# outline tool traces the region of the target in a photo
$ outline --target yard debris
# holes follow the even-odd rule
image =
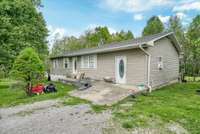
[[[105,82],[111,83],[115,83],[115,79],[111,77],[106,76],[106,77],[103,78]]]
[[[45,89],[43,84],[38,84],[34,86],[33,86],[31,90],[31,92],[36,94],[41,93],[42,93],[44,89]]]
[[[32,87],[31,92],[34,94],[48,93],[53,92],[57,92],[57,91],[54,84],[51,83],[49,84],[46,86],[45,86],[42,84],[38,84]]]
[[[47,93],[53,92],[57,92],[57,91],[54,84],[50,83],[49,85],[44,88],[44,92]]]

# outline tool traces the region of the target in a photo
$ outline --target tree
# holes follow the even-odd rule
[[[33,47],[38,52],[40,57],[43,59],[48,54],[48,50],[46,38],[48,35],[48,30],[47,30],[45,22],[41,13],[36,9],[39,4],[40,6],[40,0],[1,0],[0,5],[0,40],[1,48],[5,51],[12,57],[10,63],[6,65],[8,69],[9,68],[14,59],[19,53],[22,50],[27,47]]]
[[[143,30],[142,35],[145,36],[153,34],[159,33],[163,31],[164,31],[164,26],[162,22],[160,21],[159,17],[155,16],[151,17],[147,22],[147,25],[145,26]]]
[[[128,32],[126,34],[125,40],[133,39],[134,37],[133,33],[132,32],[128,30]]]
[[[88,30],[82,35],[78,38],[74,37],[75,36],[68,37],[64,37],[61,39],[56,39],[54,42],[52,51],[51,56],[53,56],[61,54],[67,51],[78,50],[83,48],[87,48],[96,47],[104,44],[108,44],[115,41],[121,41],[125,40],[132,39],[134,38],[132,32],[130,31],[124,32],[122,29],[122,31],[118,33],[118,32],[111,35],[109,32],[108,28],[106,26],[104,27],[97,27],[93,29]]]
[[[11,57],[5,50],[1,49],[1,46],[0,48],[0,76],[1,78],[5,78],[7,76],[8,72],[7,68],[6,67],[9,62],[11,58]]]
[[[177,38],[177,39],[181,45],[184,45],[185,41],[184,29],[183,28],[179,17],[177,16],[171,16],[169,20],[169,23],[168,30],[174,32]]]
[[[95,47],[102,44],[110,43],[112,39],[112,38],[107,27],[106,26],[104,27],[99,27],[101,26],[97,27],[96,28],[91,30],[87,30],[85,34],[85,40],[86,38],[85,46],[86,48]]]
[[[27,95],[31,95],[31,91],[32,83],[36,81],[37,80],[41,79],[44,74],[44,67],[43,63],[40,59],[36,51],[32,48],[25,48],[25,49],[20,52],[20,53],[16,58],[12,67],[10,74],[11,77],[14,78],[20,79],[26,82],[27,83],[27,87],[25,91],[26,91]]]
[[[51,51],[51,56],[53,56],[61,54],[67,51],[79,50],[80,49],[86,47],[82,45],[86,43],[81,42],[81,40],[82,42],[81,37],[79,39],[73,36],[69,37],[65,36],[67,37],[63,37],[62,39],[56,39],[53,45],[52,52]]]
[[[189,46],[189,51],[190,49],[189,53],[190,52],[188,56],[188,63],[187,67],[189,71],[188,70],[188,74],[192,75],[194,78],[195,81],[195,77],[200,75],[200,67],[199,63],[200,57],[199,59],[200,55],[200,15],[197,15],[192,21],[189,26],[187,33],[187,38]]]
[[[190,24],[187,32],[187,36],[189,40],[195,40],[199,38],[200,36],[200,15],[198,15],[192,20],[191,24]]]
[[[131,31],[126,32],[122,30],[119,32],[115,32],[117,33],[112,34],[112,41],[118,41],[116,42],[127,40],[135,38],[134,37]]]
[[[188,71],[186,66],[188,60],[189,52],[188,43],[185,36],[183,27],[181,23],[180,18],[177,16],[171,16],[169,20],[168,29],[168,31],[170,31],[174,32],[175,36],[176,34],[177,39],[181,46],[183,53],[184,53],[183,58],[180,63],[181,63],[180,67],[181,75],[181,79],[184,80],[184,76],[186,75],[186,71]]]

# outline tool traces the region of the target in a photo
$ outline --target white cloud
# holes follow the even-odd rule
[[[113,28],[109,27],[108,28],[109,32],[112,34],[117,32],[117,30]]]
[[[85,31],[83,30],[78,29],[78,31],[77,31],[73,29],[69,29],[65,30],[67,29],[60,27],[55,27],[51,25],[49,25],[47,26],[49,33],[48,33],[49,35],[47,39],[49,43],[49,49],[51,50],[53,46],[53,42],[54,43],[56,39],[61,39],[66,36],[73,36],[78,37]]]
[[[56,27],[51,26],[53,25],[48,25],[48,27],[47,27],[49,31],[49,35],[47,39],[49,42],[49,48],[51,49],[55,40],[55,39],[59,39],[63,38],[66,34],[66,30],[64,28]]]
[[[167,23],[169,20],[170,16],[164,16],[160,15],[158,16],[160,20],[164,23]]]
[[[195,0],[189,0],[187,1],[183,1],[178,4],[175,6],[174,5],[173,11],[181,11],[196,10],[200,10],[200,1],[198,0],[199,1]]]
[[[154,8],[152,7],[161,6],[167,5],[167,6],[171,5],[172,1],[170,0],[103,0],[103,4],[110,9],[119,11],[132,12],[140,12],[148,10]]]
[[[185,18],[186,16],[187,15],[181,12],[177,12],[176,15],[178,17],[181,19]]]
[[[136,14],[133,16],[134,20],[138,20],[138,21],[143,19],[143,15],[141,14]]]

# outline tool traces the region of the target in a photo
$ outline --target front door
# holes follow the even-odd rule
[[[116,83],[123,84],[127,83],[126,82],[126,56],[116,56],[115,59],[115,73]]]
[[[77,72],[77,57],[73,57],[72,60],[72,68],[73,74],[76,74]]]

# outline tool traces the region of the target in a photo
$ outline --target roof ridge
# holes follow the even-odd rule
[[[169,31],[165,31],[163,32],[162,32],[150,35],[143,36],[131,39],[119,41],[115,41],[110,43],[102,44],[105,45],[111,45],[115,43],[122,43],[131,41],[140,39],[145,38],[151,37],[162,34],[166,35],[164,34],[174,33]],[[95,47],[91,47],[93,48],[97,48],[99,46]]]

